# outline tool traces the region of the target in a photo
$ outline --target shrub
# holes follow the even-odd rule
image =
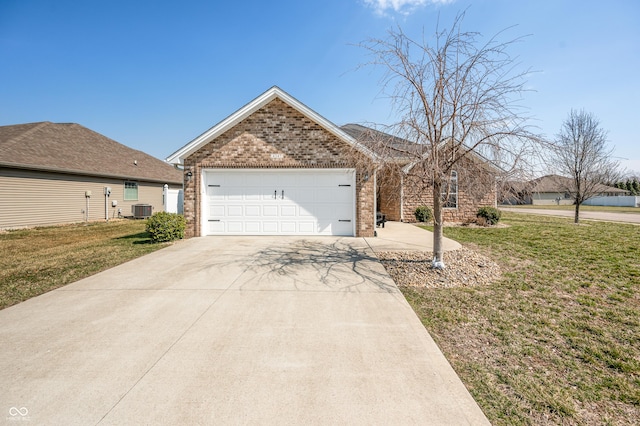
[[[498,223],[501,217],[501,211],[496,208],[487,206],[485,207],[481,207],[477,212],[477,218],[479,219],[478,223],[483,224],[494,225]]]
[[[414,212],[414,216],[415,216],[417,221],[420,222],[427,222],[431,220],[433,216],[432,213],[431,209],[427,206],[422,205],[422,206],[417,207]]]
[[[186,225],[186,221],[183,215],[173,213],[161,212],[157,212],[147,219],[146,224],[146,231],[150,234],[152,242],[166,242],[184,238],[184,233]]]

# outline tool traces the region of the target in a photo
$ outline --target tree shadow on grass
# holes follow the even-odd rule
[[[116,240],[135,240],[131,243],[135,245],[146,244],[153,244],[153,242],[149,233],[145,232],[140,232],[140,233],[125,235],[126,236],[117,237]]]

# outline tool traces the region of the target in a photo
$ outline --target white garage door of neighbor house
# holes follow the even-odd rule
[[[351,169],[232,169],[205,170],[203,182],[206,193],[203,209],[203,235],[339,235],[350,236],[355,235],[355,171]]]

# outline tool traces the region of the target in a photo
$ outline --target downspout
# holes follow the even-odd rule
[[[377,214],[378,210],[377,201],[377,193],[378,189],[377,184],[377,169],[374,169],[373,174],[373,183],[374,187],[373,192],[374,203],[373,216],[373,222],[374,236],[377,236],[377,229],[376,231],[377,223]]]
[[[401,177],[400,186],[400,222],[404,222],[404,175],[403,171],[400,171],[400,179]]]
[[[168,212],[168,192],[169,188],[168,184],[164,184],[163,189],[163,203],[164,211],[167,212]]]
[[[90,217],[89,212],[90,203],[91,191],[85,191],[86,208],[85,209],[85,222],[88,222]]]
[[[111,188],[109,187],[104,187],[105,203],[105,219],[107,223],[109,220],[108,204],[109,198],[111,192]]]

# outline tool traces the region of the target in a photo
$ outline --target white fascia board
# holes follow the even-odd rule
[[[378,158],[375,154],[367,148],[358,143],[357,141],[338,127],[285,92],[277,86],[274,86],[261,95],[196,138],[167,158],[166,161],[173,164],[183,164],[185,158],[246,118],[276,98],[278,98],[301,113],[317,123],[341,139],[353,146],[373,159]]]

